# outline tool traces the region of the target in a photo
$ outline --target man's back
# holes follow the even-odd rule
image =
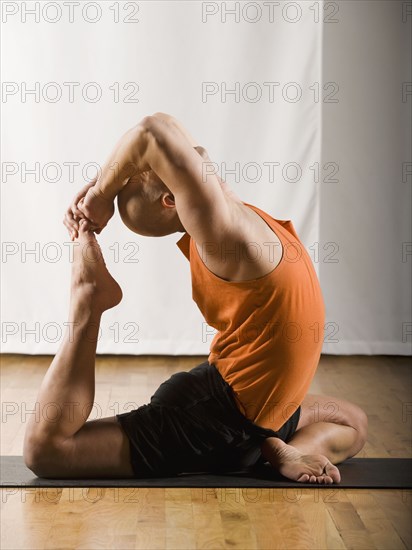
[[[209,362],[214,364],[233,390],[241,412],[249,419],[261,426],[275,430],[279,429],[297,409],[308,389],[317,367],[323,343],[324,305],[320,286],[310,258],[299,239],[291,222],[276,220],[256,207],[244,205],[265,223],[271,233],[270,240],[258,242],[251,240],[247,247],[226,249],[226,253],[231,257],[231,265],[239,263],[238,273],[255,273],[254,277],[228,280],[213,272],[205,260],[205,248],[200,250],[198,245],[187,234],[177,243],[190,261],[193,291],[193,297],[208,324],[218,331],[211,344]],[[260,273],[255,266],[265,266],[265,260],[271,265],[271,269]],[[276,250],[281,250],[281,259],[277,260]],[[247,263],[253,260],[252,269],[248,270]],[[260,263],[256,260],[263,257],[267,258]]]

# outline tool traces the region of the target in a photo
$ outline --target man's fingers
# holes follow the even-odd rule
[[[63,221],[64,224],[68,230],[71,237],[73,238],[77,237],[78,233],[78,223],[74,218],[71,210],[69,209],[65,214]]]
[[[87,214],[87,208],[84,203],[84,197],[81,199],[80,199],[76,206],[76,208],[80,213],[81,217],[88,217]],[[88,219],[90,219],[89,217]]]
[[[78,232],[75,226],[67,220],[66,216],[64,219],[63,217],[63,223],[67,229],[70,237],[71,237],[72,240],[78,236]]]
[[[72,205],[72,211],[74,218],[75,219],[79,220],[84,219],[91,223],[92,224],[96,223],[89,217],[87,207],[85,207],[84,202],[84,198],[83,198],[73,207]]]
[[[78,200],[74,200],[71,206],[71,209],[74,215],[80,218],[84,218],[85,217],[85,213],[81,210],[84,205],[84,196],[81,196]]]
[[[73,214],[74,217],[80,219],[85,217],[84,213],[80,211],[77,205],[72,205],[71,210]]]
[[[74,226],[77,227],[78,225],[77,219],[76,221],[75,218],[74,218],[72,210],[70,208],[66,211],[65,215],[65,219],[69,224]]]
[[[66,216],[64,219],[64,224],[69,230],[69,228],[72,230],[77,230],[77,222],[71,219]]]
[[[94,186],[97,180],[97,177],[83,187],[74,197],[72,201],[71,208],[74,214],[80,217],[82,217],[77,211],[78,209],[78,205],[81,201],[82,204],[84,200],[84,198],[90,188]]]
[[[65,218],[63,218],[63,223],[65,227],[66,227],[69,232],[70,235],[72,230],[71,228],[67,222]]]
[[[63,223],[66,227],[72,240],[78,236],[79,224],[79,220],[86,219],[90,226],[93,222],[88,218],[87,213],[83,211],[79,206],[84,204],[84,198],[88,191],[92,186],[96,184],[97,178],[96,177],[82,188],[75,196],[71,204],[66,212],[64,216]]]

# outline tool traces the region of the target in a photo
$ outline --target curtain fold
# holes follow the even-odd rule
[[[55,354],[66,330],[72,246],[61,220],[72,197],[98,170],[121,135],[146,115],[160,110],[175,115],[208,151],[224,179],[244,201],[264,209],[277,219],[291,219],[318,269],[327,309],[324,352],[329,353],[359,353],[406,354],[410,348],[410,309],[407,304],[411,257],[408,251],[410,216],[406,211],[411,176],[403,183],[400,165],[411,160],[399,128],[405,128],[410,96],[404,104],[397,97],[402,82],[411,80],[406,52],[397,64],[390,61],[403,49],[406,29],[402,21],[402,2],[344,2],[334,14],[332,2],[247,2],[98,2],[69,7],[67,2],[25,2],[3,7],[2,170],[1,199],[2,276],[1,317],[3,353]],[[109,269],[124,290],[123,302],[103,317],[98,353],[131,354],[207,354],[212,335],[191,299],[189,264],[177,247],[178,234],[159,239],[139,237],[126,229],[117,214],[98,238]],[[372,3],[375,7],[373,23],[366,17]],[[380,31],[389,24],[389,33],[385,39]]]

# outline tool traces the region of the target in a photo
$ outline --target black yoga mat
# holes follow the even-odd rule
[[[5,488],[38,487],[48,488],[55,487],[63,488],[68,487],[157,487],[167,488],[186,487],[196,488],[213,487],[219,488],[224,487],[284,488],[293,487],[314,487],[314,485],[294,482],[279,475],[268,463],[257,469],[238,472],[219,474],[215,473],[183,474],[175,477],[142,479],[48,479],[36,477],[25,465],[21,456],[2,456],[0,464],[0,487]],[[412,459],[380,458],[359,459],[353,458],[342,463],[338,466],[341,473],[341,483],[332,486],[335,488],[412,489]],[[315,485],[320,488],[331,488],[331,485]]]

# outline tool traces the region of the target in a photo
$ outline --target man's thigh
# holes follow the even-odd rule
[[[304,399],[301,405],[301,413],[296,432],[306,426],[319,422],[326,422],[339,424],[356,428],[359,423],[360,416],[363,415],[363,411],[356,405],[343,399],[329,396],[312,394],[307,394]]]

